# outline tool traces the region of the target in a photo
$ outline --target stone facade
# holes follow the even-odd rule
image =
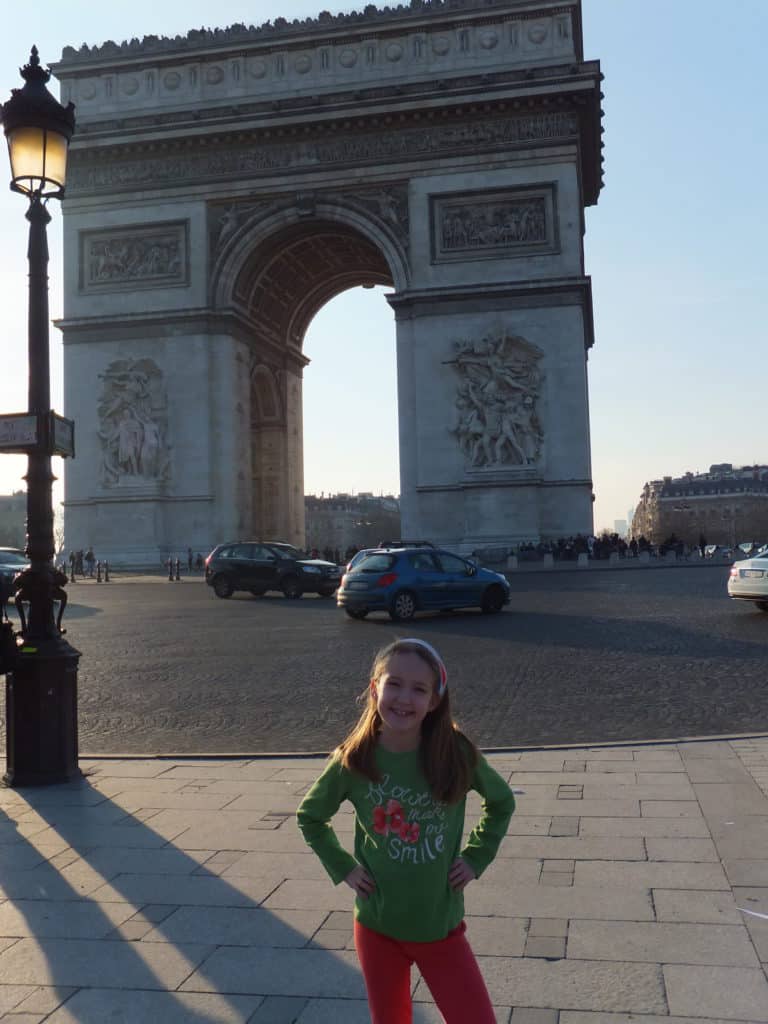
[[[244,26],[65,51],[54,71],[77,110],[65,212],[65,413],[77,421],[78,457],[65,467],[67,547],[95,546],[113,561],[152,561],[179,548],[205,549],[226,538],[257,534],[305,543],[302,449],[302,341],[312,317],[331,297],[355,285],[388,284],[396,316],[403,532],[467,551],[496,542],[592,532],[592,505],[586,355],[593,340],[590,279],[584,275],[583,206],[597,202],[601,184],[600,64],[583,59],[579,0],[435,0],[399,7],[248,28]]]
[[[384,540],[400,540],[401,532],[399,500],[393,496],[386,496],[337,494],[326,496],[307,495],[305,499],[306,548],[316,548],[322,553],[325,549],[338,550],[343,561],[348,548],[373,547]]]
[[[666,477],[645,484],[632,521],[632,534],[636,539],[643,535],[654,544],[662,543],[673,533],[686,544],[697,545],[702,534],[708,544],[735,545],[749,541],[768,542],[768,466],[755,465],[735,468],[730,464],[712,465],[706,474],[687,473],[679,478]]]

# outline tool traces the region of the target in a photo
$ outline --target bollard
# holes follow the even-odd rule
[[[70,583],[74,583],[76,582],[74,562],[70,563]]]
[[[176,557],[175,564],[175,581],[180,581],[180,559]]]
[[[507,557],[507,561],[506,566],[507,570],[516,570],[518,567],[518,560],[517,555],[512,554]]]
[[[104,582],[106,583],[110,582],[109,571],[109,566],[108,561],[104,560]]]
[[[101,566],[101,561],[97,559],[96,566],[96,583],[102,583]]]
[[[548,552],[544,554],[543,562],[544,568],[550,568],[550,569],[554,567],[554,558],[552,553]]]
[[[577,557],[577,568],[588,568],[589,564],[588,560],[588,556],[586,552],[580,552]]]
[[[172,582],[174,578],[173,575],[173,561],[170,556],[167,561],[168,575],[168,581]]]

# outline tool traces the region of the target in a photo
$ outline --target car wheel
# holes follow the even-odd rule
[[[265,591],[261,589],[255,588],[251,588],[250,593],[255,597],[264,597]]]
[[[758,608],[759,609],[764,612],[768,612],[768,601],[764,601],[756,601],[755,603]]]
[[[285,597],[291,599],[299,599],[302,595],[302,588],[300,580],[295,576],[288,576],[283,579],[281,586],[282,592]]]
[[[231,580],[225,576],[217,576],[214,580],[212,586],[217,597],[222,598],[229,598],[235,590]]]
[[[336,590],[335,586],[334,588],[328,589],[330,588],[325,588],[319,591],[319,596],[323,598],[328,598],[333,596]]]
[[[500,612],[504,603],[504,594],[502,588],[497,585],[492,585],[486,589],[482,596],[481,607],[482,612],[486,614],[494,614]]]
[[[404,590],[398,592],[395,596],[389,610],[390,617],[395,621],[406,621],[412,619],[417,609],[417,603],[415,595],[410,591]]]
[[[363,620],[368,614],[368,609],[356,609],[345,607],[345,611],[347,615],[351,618],[358,620]]]

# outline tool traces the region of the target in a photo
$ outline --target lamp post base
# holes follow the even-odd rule
[[[6,675],[6,772],[2,780],[9,786],[39,786],[73,781],[82,778],[78,763],[77,696],[77,668],[80,654],[61,638],[44,643],[31,651],[29,641],[20,649],[13,670]]]

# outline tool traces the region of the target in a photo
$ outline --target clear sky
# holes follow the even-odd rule
[[[593,281],[596,341],[589,358],[593,468],[596,496],[595,525],[598,529],[626,516],[647,479],[707,469],[712,462],[768,463],[766,332],[768,296],[764,252],[768,219],[765,42],[768,37],[768,0],[583,0],[585,57],[600,59],[605,77],[605,186],[598,205],[587,211],[586,264]],[[305,490],[398,492],[394,319],[381,291],[356,289],[327,304],[312,324],[304,347],[312,362],[305,373]],[[94,4],[92,0],[40,1],[34,19],[6,18],[0,42],[0,99],[22,84],[17,71],[36,43],[44,63],[56,61],[64,45],[94,44],[149,34],[174,35],[192,28],[260,23],[276,16],[305,17],[323,10],[322,0],[287,0],[277,8],[260,0],[164,0],[134,0],[129,4]],[[26,201],[2,188],[0,192],[0,287],[3,327],[0,411],[15,412],[26,408]],[[51,316],[61,315],[61,213],[54,208],[50,235]],[[3,455],[0,461],[0,493],[22,487],[25,459]],[[61,410],[61,344],[52,328],[53,403]],[[379,425],[373,436],[359,426],[369,422],[374,393]],[[363,8],[362,2],[330,9]]]

